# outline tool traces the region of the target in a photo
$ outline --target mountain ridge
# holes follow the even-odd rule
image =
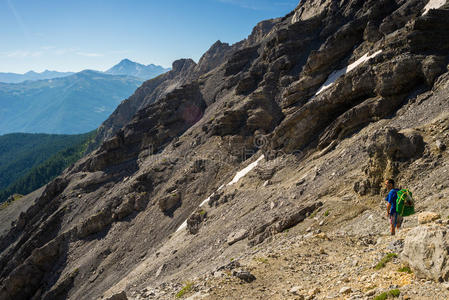
[[[0,134],[15,132],[36,133],[76,134],[88,132],[99,126],[123,99],[127,98],[143,81],[140,79],[122,75],[112,75],[90,70],[86,70],[66,77],[9,84],[0,82],[0,101],[2,105],[0,112]]]
[[[407,220],[398,237],[390,237],[384,205],[382,182],[391,177],[414,192],[418,212],[435,211],[447,216],[448,169],[449,121],[447,96],[449,87],[449,4],[439,6],[424,13],[428,0],[360,0],[338,1],[304,0],[288,16],[259,23],[247,39],[233,45],[216,43],[198,64],[188,59],[175,61],[171,71],[145,83],[127,100],[123,102],[100,128],[98,147],[46,186],[43,191],[29,196],[31,202],[12,223],[1,224],[5,233],[0,240],[0,297],[7,299],[42,298],[78,298],[168,299],[187,296],[209,299],[237,298],[250,299],[342,298],[349,297],[368,299],[377,294],[443,299],[447,293],[444,283],[435,280],[431,287],[418,277],[446,280],[447,256],[441,257],[447,244],[447,221],[422,226],[417,215]],[[400,255],[420,244],[424,247],[416,257]],[[410,263],[413,274],[397,272],[400,262]],[[375,268],[380,260],[386,267]],[[436,237],[428,242],[423,236]]]
[[[145,65],[127,59],[123,59],[117,64],[105,71],[90,70],[112,75],[124,75],[141,78],[143,80],[147,80],[157,76],[170,70],[169,68],[164,68],[161,66],[153,64]],[[32,70],[22,74],[6,72],[0,72],[0,83],[21,83],[27,81],[45,80],[66,77],[80,72],[61,72],[48,70],[45,70],[39,73]]]
[[[0,73],[0,82],[5,83],[20,83],[29,80],[41,80],[50,79],[69,76],[74,74],[74,72],[62,72],[46,70],[40,73],[32,71],[29,71],[23,74],[13,73]]]

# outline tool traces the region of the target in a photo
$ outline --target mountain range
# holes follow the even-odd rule
[[[91,131],[98,127],[111,113],[122,100],[128,98],[142,82],[140,78],[118,75],[110,75],[94,71],[84,71],[67,76],[58,78],[34,81],[28,81],[14,84],[0,83],[0,134],[16,132],[35,133],[76,134]]]
[[[71,134],[84,133],[95,129],[109,116],[120,102],[130,96],[142,82],[164,73],[170,70],[154,65],[145,66],[126,59],[105,72],[87,70],[77,73],[62,73],[51,71],[46,71],[42,73],[29,72],[24,74],[0,73],[0,135],[13,132],[36,133]],[[2,83],[1,79],[17,83]]]
[[[39,73],[32,71],[23,74],[11,73],[0,73],[0,82],[7,83],[18,83],[23,82],[29,80],[40,80],[49,79],[68,76],[74,74],[74,72],[59,72],[46,70],[40,73]]]
[[[170,70],[157,65],[151,64],[146,66],[132,61],[128,59],[123,59],[123,60],[106,71],[104,73],[112,75],[125,75],[139,78],[143,80],[147,80],[157,76]],[[0,73],[0,82],[7,83],[18,83],[26,81],[32,81],[50,79],[64,77],[69,76],[75,74],[75,72],[60,72],[46,70],[40,73],[32,71],[23,74],[11,73]]]
[[[0,208],[0,299],[211,299],[447,299],[449,275],[449,207],[448,203],[449,183],[449,2],[437,0],[302,0],[295,9],[283,17],[260,22],[246,39],[232,45],[216,41],[196,64],[192,59],[177,59],[170,71],[145,82],[120,104],[99,128],[92,150],[43,187],[19,199],[13,199]],[[390,224],[397,221],[393,211],[387,211],[385,197],[391,190],[385,179],[394,179],[396,187],[412,190],[416,214],[405,218],[401,228],[392,233]]]

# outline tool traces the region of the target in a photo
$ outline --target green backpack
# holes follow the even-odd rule
[[[412,193],[406,189],[402,189],[397,192],[396,209],[397,213],[401,216],[406,217],[404,216],[409,216],[415,213],[414,208],[414,201],[412,195]]]

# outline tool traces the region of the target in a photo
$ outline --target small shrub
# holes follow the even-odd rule
[[[20,199],[24,196],[23,195],[19,194],[14,194],[13,197],[13,201],[15,201]]]
[[[12,196],[12,200],[8,200],[3,202],[4,203],[0,203],[0,210],[2,210],[9,206],[12,203],[17,200],[21,199],[24,196],[20,194],[13,194]]]
[[[384,292],[380,294],[375,297],[374,296],[374,300],[383,300],[387,299],[388,295],[386,292]]]
[[[374,300],[384,300],[388,298],[395,298],[399,297],[400,293],[400,290],[398,289],[394,289],[387,292],[384,292],[380,294],[375,297],[374,296]]]
[[[312,218],[314,218],[317,214],[318,211],[317,210],[313,212],[310,216]]]
[[[398,271],[401,272],[411,274],[414,272],[409,268],[411,267],[406,266],[405,267],[399,268]]]
[[[395,253],[388,253],[388,254],[381,259],[381,260],[375,267],[376,270],[379,270],[385,267],[387,263],[391,261],[392,259],[397,257],[397,254]]]
[[[6,201],[2,203],[0,203],[0,210],[2,210],[9,206],[10,202]]]
[[[329,216],[330,212],[329,210],[326,210],[324,214],[325,217]]]
[[[206,214],[206,211],[205,210],[201,210],[199,213],[201,217],[202,216]]]
[[[180,298],[184,296],[184,295],[192,290],[193,282],[185,282],[183,288],[176,294],[176,298]]]
[[[400,293],[400,290],[398,289],[392,289],[394,290],[390,290],[388,293],[388,295],[394,298],[395,298],[399,297]]]

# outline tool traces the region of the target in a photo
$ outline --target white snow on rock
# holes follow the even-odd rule
[[[264,157],[264,155],[261,155],[256,161],[250,164],[245,168],[238,172],[237,173],[232,180],[232,181],[227,184],[227,185],[231,185],[236,183],[247,174],[255,167],[257,166],[261,159],[262,160]]]
[[[383,50],[380,50],[374,53],[375,54],[369,55],[367,53],[351,64],[344,68],[333,72],[331,73],[326,81],[320,88],[316,93],[315,95],[319,94],[333,85],[337,79],[353,70],[370,59],[375,57],[380,54]]]
[[[201,207],[206,204],[215,193],[212,194],[201,203],[200,206]]]
[[[424,7],[424,11],[423,15],[427,14],[429,10],[433,9],[437,9],[446,4],[446,0],[430,0],[426,6]]]
[[[261,155],[257,160],[250,164],[246,167],[238,172],[236,174],[234,177],[227,185],[231,185],[236,183],[242,178],[250,172],[253,168],[257,166],[260,161],[264,158],[264,155]],[[215,191],[198,206],[201,207],[206,204],[215,193]],[[177,232],[187,227],[187,220],[185,220],[176,231]],[[221,185],[217,190],[218,191],[219,191],[226,185]]]
[[[177,232],[178,232],[183,229],[186,228],[187,224],[187,220],[185,220],[176,231]]]

